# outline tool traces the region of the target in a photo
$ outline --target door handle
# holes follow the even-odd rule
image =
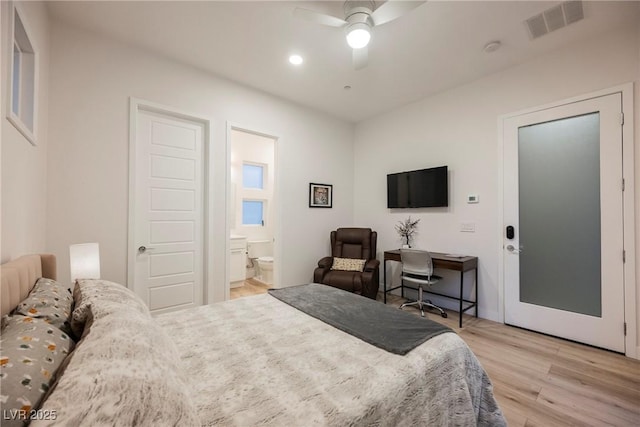
[[[506,246],[507,251],[511,252],[509,253],[517,254],[521,253],[522,249],[522,247],[521,247],[518,249],[516,249],[514,245],[510,244]]]
[[[143,254],[148,251],[150,250],[154,250],[156,248],[151,247],[147,247],[143,245],[139,247],[138,250],[139,253]]]

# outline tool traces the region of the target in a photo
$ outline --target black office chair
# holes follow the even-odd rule
[[[424,316],[424,307],[429,307],[439,311],[443,318],[447,318],[447,313],[441,308],[435,305],[429,300],[423,301],[423,285],[431,286],[439,281],[441,277],[433,274],[433,261],[428,251],[409,249],[400,249],[402,268],[401,280],[408,282],[418,284],[418,297],[417,301],[409,302],[402,304],[399,308],[401,309],[407,306],[415,306],[420,309],[422,318]]]

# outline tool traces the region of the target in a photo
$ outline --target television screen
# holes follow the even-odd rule
[[[431,168],[391,174],[387,175],[387,190],[388,208],[410,208],[433,207],[444,207],[448,206],[448,166]]]

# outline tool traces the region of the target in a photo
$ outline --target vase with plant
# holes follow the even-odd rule
[[[403,221],[399,221],[397,225],[395,226],[396,230],[404,242],[403,247],[409,248],[412,237],[417,233],[417,225],[421,219],[413,220],[410,217]]]

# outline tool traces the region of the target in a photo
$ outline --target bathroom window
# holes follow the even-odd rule
[[[13,49],[11,71],[10,107],[8,113],[8,119],[27,139],[31,144],[36,145],[35,132],[35,119],[37,87],[36,80],[36,53],[30,37],[18,9],[14,7],[13,12],[13,30],[12,39]]]
[[[243,188],[260,189],[264,189],[264,178],[265,166],[257,164],[243,163]]]
[[[257,225],[264,226],[264,201],[256,200],[248,200],[244,199],[242,203],[242,225]]]

